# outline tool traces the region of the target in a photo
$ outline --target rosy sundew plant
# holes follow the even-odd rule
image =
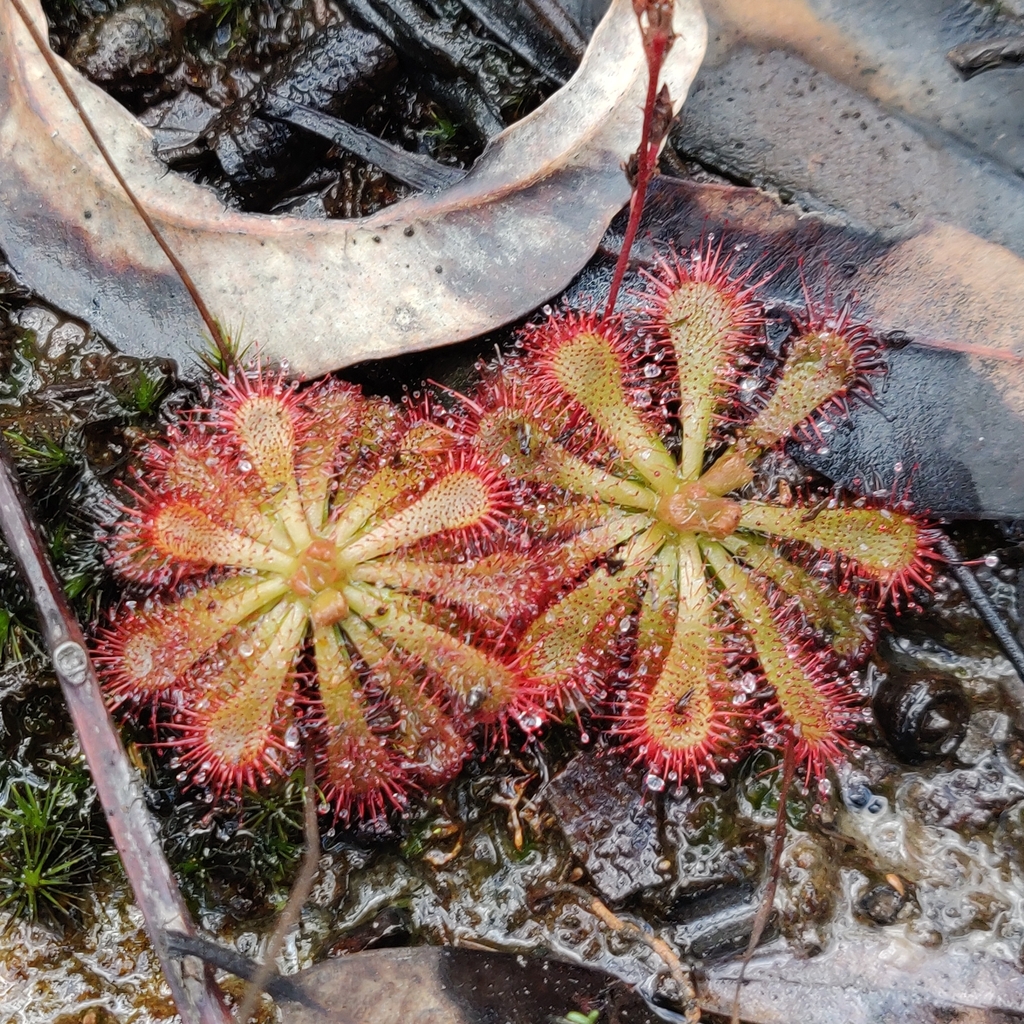
[[[111,562],[122,576],[150,589],[146,600],[127,603],[97,635],[96,651],[112,700],[130,710],[160,709],[166,740],[191,778],[216,792],[258,783],[293,766],[301,746],[312,745],[325,798],[341,813],[379,814],[388,806],[401,806],[409,788],[432,786],[456,773],[470,748],[467,735],[480,722],[504,728],[503,716],[522,699],[520,675],[482,643],[516,601],[508,554],[488,548],[508,511],[507,485],[473,451],[455,449],[444,431],[332,379],[302,390],[268,373],[237,374],[216,386],[210,408],[194,412],[164,440],[149,446],[123,516],[110,537]]]
[[[748,746],[790,744],[808,779],[845,754],[864,702],[849,676],[873,645],[880,605],[927,581],[933,533],[899,503],[775,488],[764,468],[791,436],[811,435],[885,369],[875,339],[844,310],[805,308],[775,372],[750,394],[761,350],[764,315],[749,274],[734,275],[711,242],[686,257],[661,260],[631,320],[564,311],[522,331],[522,351],[490,372],[460,414],[395,407],[332,379],[302,388],[264,371],[218,380],[211,402],[149,447],[109,546],[116,571],[148,592],[118,610],[95,644],[112,701],[138,717],[156,707],[164,737],[190,778],[216,792],[259,784],[313,750],[324,795],[340,814],[377,815],[455,774],[481,734],[507,739],[510,720],[532,733],[547,719],[592,712],[647,771],[650,789],[713,775]]]
[[[927,581],[933,535],[907,510],[851,497],[811,500],[762,493],[756,479],[761,458],[798,433],[814,433],[822,417],[841,414],[850,395],[868,395],[871,378],[885,369],[874,337],[845,311],[805,309],[779,369],[752,412],[737,400],[740,373],[762,348],[763,315],[748,274],[731,275],[720,248],[708,243],[687,258],[665,258],[650,277],[641,310],[631,321],[569,311],[523,331],[523,353],[501,365],[470,404],[474,443],[519,487],[533,488],[532,531],[564,574],[562,592],[524,632],[518,662],[537,701],[552,714],[597,705],[637,760],[649,766],[649,787],[711,774],[747,744],[792,745],[806,777],[818,777],[846,751],[863,702],[847,675],[871,647],[880,602]]]

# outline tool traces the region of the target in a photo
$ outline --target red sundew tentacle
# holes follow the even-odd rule
[[[655,524],[651,516],[624,511],[611,507],[603,506],[604,515],[600,519],[592,520],[593,525],[584,525],[574,534],[566,538],[555,548],[542,551],[540,556],[555,578],[562,582],[578,576],[586,567],[603,558],[609,558],[614,564],[617,559],[616,552],[629,542],[639,537]]]
[[[563,581],[545,567],[532,561],[521,550],[501,549],[478,559],[459,562],[428,555],[384,558],[359,567],[350,575],[353,582],[359,581],[421,595],[461,609],[478,621],[503,622],[537,614],[546,595]]]
[[[222,428],[237,444],[244,457],[265,484],[270,494],[277,495],[277,511],[288,534],[296,545],[305,546],[311,539],[296,481],[294,455],[299,436],[304,432],[304,412],[294,384],[286,385],[281,377],[260,373],[249,375],[237,373],[226,379],[210,411],[211,421]]]
[[[125,488],[132,504],[121,506],[124,516],[112,529],[106,539],[110,568],[125,578],[154,587],[164,587],[206,573],[214,562],[206,551],[203,557],[191,557],[195,552],[185,552],[175,555],[162,545],[152,543],[153,518],[176,500],[188,505],[194,516],[203,517],[247,538],[258,546],[286,550],[290,542],[286,534],[276,529],[273,520],[266,517],[245,492],[222,470],[205,466],[206,489],[200,490],[197,474],[188,473],[188,482],[181,482],[183,474],[172,472],[184,462],[195,464],[197,455],[191,452],[179,460],[171,456],[147,478],[139,476],[133,489]],[[213,463],[212,457],[204,456],[206,462]]]
[[[915,585],[926,586],[930,575],[929,563],[935,560],[933,532],[915,516],[886,508],[852,507],[845,506],[811,510],[799,505],[782,507],[752,502],[741,502],[740,528],[806,544],[816,551],[828,551],[852,562],[860,573],[877,583],[885,595],[906,593]]]
[[[629,508],[652,509],[657,499],[656,494],[643,484],[618,476],[602,466],[583,458],[558,442],[538,421],[522,411],[503,410],[488,414],[480,420],[474,442],[485,458],[489,459],[506,477],[528,481],[536,485],[554,487],[593,500]]]
[[[597,427],[581,410],[573,411],[571,402],[540,402],[530,391],[531,381],[518,360],[502,365],[503,375],[491,374],[476,393],[462,429],[480,455],[499,470],[509,482],[514,510],[512,529],[518,520],[521,538],[561,539],[595,524],[616,507],[648,511],[657,503],[657,496],[649,487],[626,477],[630,469],[605,457]]]
[[[645,275],[650,283],[645,309],[654,333],[670,348],[675,358],[673,381],[677,386],[683,442],[680,471],[683,480],[695,480],[701,473],[713,420],[733,387],[739,353],[754,344],[765,319],[760,308],[752,299],[765,278],[752,283],[754,268],[734,274],[736,260],[733,256],[723,257],[723,240],[708,239],[686,259],[674,254],[659,258],[654,272]]]
[[[667,488],[675,478],[676,464],[661,440],[661,423],[655,426],[645,421],[628,386],[631,356],[624,350],[622,324],[617,318],[600,319],[595,314],[570,311],[553,316],[543,324],[530,327],[525,333],[527,348],[532,355],[531,364],[537,375],[537,388],[570,401],[585,411],[622,456],[647,483],[656,488]]]
[[[94,657],[102,675],[106,692],[117,701],[139,701],[157,699],[179,684],[182,674],[209,653],[231,630],[284,595],[288,589],[281,579],[237,576],[204,588],[175,602],[158,602],[121,616],[113,628],[98,631],[94,644]]]
[[[616,713],[613,732],[624,738],[626,748],[635,751],[635,761],[646,763],[652,777],[665,782],[696,781],[699,786],[705,773],[718,772],[721,761],[734,754],[739,742],[736,712],[732,705],[718,629],[713,618],[714,603],[704,575],[703,563],[696,542],[689,536],[663,548],[648,575],[648,587],[643,600],[637,632],[637,663],[621,709]]]
[[[471,750],[471,745],[467,737],[458,731],[454,722],[417,678],[415,671],[395,650],[354,615],[345,621],[343,627],[364,665],[369,676],[396,707],[394,727],[389,734],[390,747],[400,759],[403,772],[423,787],[435,787],[451,780],[458,772]]]
[[[467,538],[478,539],[498,530],[509,505],[509,494],[506,481],[500,474],[474,456],[462,454],[447,467],[438,473],[434,481],[411,502],[347,543],[343,557],[349,565],[369,562],[439,535],[460,535]]]
[[[346,461],[357,456],[364,440],[363,433],[372,412],[372,406],[355,386],[329,378],[301,392],[300,403],[302,414],[296,425],[296,441],[294,453],[295,475],[308,526],[312,533],[318,534],[324,529],[329,515],[336,464],[340,459]]]
[[[244,461],[220,439],[207,436],[197,439],[191,439],[172,449],[154,466],[159,472],[160,492],[174,491],[187,494],[214,518],[225,522],[263,543],[283,545],[288,540],[287,535],[275,526],[272,516],[274,503],[268,498],[265,485],[255,473],[246,470]]]
[[[457,423],[458,432],[500,466],[507,475],[519,475],[518,467],[508,462],[520,456],[529,457],[530,433],[535,432],[544,437],[556,440],[575,454],[591,453],[598,444],[596,426],[582,409],[548,386],[526,359],[520,357],[501,362],[497,368],[490,368],[470,397],[465,399],[462,416]],[[508,458],[503,458],[510,432],[517,443],[508,450]]]
[[[205,781],[216,792],[253,786],[282,771],[290,753],[285,728],[291,717],[284,704],[293,683],[295,662],[300,652],[308,626],[305,610],[299,602],[285,599],[246,630],[238,631],[225,646],[196,668],[192,687],[203,695],[182,711],[173,727],[179,738],[175,745],[189,772],[202,771]]]
[[[318,780],[324,801],[331,806],[340,820],[344,822],[351,818],[371,819],[385,816],[391,810],[404,810],[408,804],[408,793],[419,787],[400,769],[398,760],[384,747],[369,744],[341,728],[323,727],[318,738],[316,762]]]
[[[396,438],[394,448],[378,454],[378,467],[353,490],[336,495],[332,501],[332,512],[328,534],[340,546],[368,531],[420,497],[428,483],[437,477],[439,469],[451,464],[444,461],[450,455],[450,440],[440,440],[432,424],[423,424],[421,429],[408,429]],[[485,474],[495,476],[494,468],[486,465]],[[380,454],[388,454],[386,459],[379,458]]]
[[[528,679],[523,693],[548,715],[561,717],[566,711],[578,711],[588,707],[604,690],[611,661],[615,659],[614,640],[622,633],[621,622],[630,622],[637,603],[637,570],[612,575],[600,567],[585,582],[571,590],[548,608],[535,620],[520,641],[519,667]]]
[[[532,702],[549,714],[588,707],[592,700],[604,698],[610,664],[616,658],[615,639],[630,633],[637,605],[639,580],[666,539],[666,531],[658,524],[635,534],[615,552],[615,573],[602,566],[545,610],[520,638],[518,666],[528,679],[524,692]]]
[[[189,496],[172,492],[156,497],[142,509],[134,523],[118,531],[115,559],[134,561],[136,565],[144,564],[137,553],[151,553],[154,560],[160,557],[165,565],[183,563],[198,571],[218,566],[288,574],[293,568],[291,555],[246,535],[230,525],[213,518],[205,508]]]
[[[461,711],[482,722],[495,721],[519,700],[524,685],[520,674],[497,657],[473,645],[470,637],[462,639],[426,620],[434,613],[431,605],[396,593],[383,591],[373,594],[350,585],[345,591],[351,609],[398,648],[425,666],[457,703]]]
[[[869,612],[849,589],[844,592],[813,575],[766,544],[750,535],[735,535],[722,539],[721,544],[735,557],[775,585],[779,590],[797,603],[801,612],[813,626],[828,631],[828,643],[844,663],[855,664],[864,660],[877,639],[878,615],[873,607]]]
[[[867,325],[854,321],[849,308],[845,307],[837,314],[828,309],[816,311],[808,299],[809,312],[796,337],[790,345],[775,388],[760,410],[742,431],[745,437],[760,448],[772,447],[800,430],[811,430],[812,417],[834,413],[846,414],[848,397],[871,394],[871,379],[885,371],[885,365],[878,341]]]
[[[314,631],[314,644],[319,694],[319,729],[323,740],[318,746],[318,772],[324,797],[344,820],[353,812],[360,817],[382,816],[388,808],[402,809],[405,805],[405,794],[410,786],[385,738],[369,724],[375,712],[372,701],[368,701],[334,626]]]
[[[825,765],[837,763],[849,747],[847,732],[852,724],[851,709],[857,698],[835,681],[828,682],[821,659],[785,635],[768,601],[720,544],[701,544],[705,556],[744,623],[766,681],[773,691],[785,727],[797,741],[797,761],[806,766],[808,778],[821,774]]]

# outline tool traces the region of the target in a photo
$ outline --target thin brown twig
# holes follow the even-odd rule
[[[317,797],[313,762],[310,756],[306,764],[304,794],[304,819],[305,851],[286,904],[279,916],[273,932],[268,940],[262,963],[246,987],[237,1016],[238,1024],[247,1024],[268,982],[276,971],[276,960],[288,935],[297,924],[302,909],[309,897],[318,872],[320,853],[320,840],[317,819]]]
[[[785,748],[779,794],[779,806],[773,834],[773,844],[768,876],[761,902],[755,917],[749,941],[742,960],[734,994],[730,1024],[739,1024],[740,998],[745,971],[764,932],[772,912],[778,883],[779,867],[787,830],[786,807],[795,772],[795,738],[790,734]]]
[[[684,965],[675,951],[666,941],[634,924],[619,917],[602,901],[582,887],[569,883],[563,883],[546,888],[539,896],[546,897],[562,893],[569,894],[582,903],[607,927],[614,932],[646,945],[664,962],[684,1001],[684,1010],[686,1021],[697,1022],[701,1014],[696,992],[689,969]]]
[[[231,346],[220,325],[207,306],[191,276],[164,238],[159,228],[145,207],[135,194],[122,174],[70,83],[59,62],[21,0],[10,0],[51,72],[81,121],[106,164],[156,242],[163,252],[184,285],[211,335],[225,366],[230,366],[233,361]]]

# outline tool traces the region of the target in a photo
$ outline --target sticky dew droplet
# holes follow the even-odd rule
[[[666,784],[665,780],[655,773],[651,772],[644,778],[644,787],[649,791],[655,793],[663,792],[666,788]]]

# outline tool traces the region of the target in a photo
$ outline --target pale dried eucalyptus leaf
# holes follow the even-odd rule
[[[958,1024],[1006,1024],[1020,1020],[1024,997],[1024,979],[1016,965],[966,950],[933,950],[911,943],[891,928],[876,937],[844,939],[816,958],[798,957],[779,947],[758,954],[745,969],[739,1007],[741,1020],[753,1024],[877,1024],[884,1021],[917,1024],[954,1021]],[[730,1015],[740,969],[738,960],[708,968],[698,987],[699,1000],[704,1011]]]
[[[414,196],[368,218],[322,222],[227,210],[212,191],[171,174],[153,155],[151,134],[114,100],[67,66],[75,90],[125,176],[189,271],[213,313],[225,327],[258,344],[265,360],[286,359],[295,374],[311,376],[361,361],[424,349],[471,337],[520,317],[565,287],[592,254],[613,214],[628,200],[629,188],[621,166],[638,144],[647,70],[630,0],[613,0],[572,80],[535,111],[494,139],[464,181],[439,194]],[[53,303],[84,319],[131,354],[176,356],[202,346],[202,324],[181,285],[93,145],[11,5],[0,6],[0,247],[22,280]],[[676,0],[676,35],[663,75],[676,105],[683,101],[704,53],[707,30],[698,0]],[[39,0],[26,0],[38,24],[46,30]]]

